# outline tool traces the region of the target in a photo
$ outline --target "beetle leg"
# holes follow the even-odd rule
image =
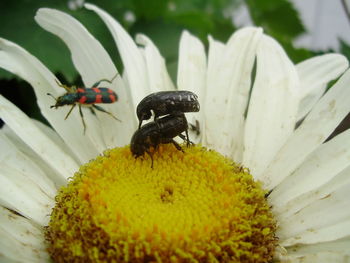
[[[169,141],[174,144],[173,145],[177,148],[177,150],[184,152],[180,145],[174,140],[172,139]]]
[[[77,104],[73,104],[72,106],[65,117],[64,120],[66,120],[76,105]]]
[[[86,125],[84,119],[83,113],[81,107],[80,103],[79,106],[79,111],[82,121],[82,122],[84,129],[84,134],[85,136],[86,129]]]
[[[110,80],[106,79],[102,79],[93,84],[92,87],[96,87],[102,82],[106,82],[112,84],[113,80],[119,75],[119,73],[115,73],[117,74]]]
[[[189,141],[188,126],[186,117],[184,113],[177,113],[177,115],[182,117],[184,122],[185,122],[187,127],[185,131],[186,137],[186,141],[187,147],[189,147],[191,143],[190,139]]]
[[[92,107],[88,107],[90,110],[92,114],[96,116],[96,112],[95,111]]]
[[[60,87],[64,88],[67,92],[71,93],[75,91],[74,88],[71,88],[65,85],[60,83],[56,78],[55,80],[56,84]]]
[[[184,134],[179,134],[178,136],[185,141],[186,141],[186,136],[182,135]]]
[[[177,135],[182,139],[187,142],[187,147],[189,147],[189,145],[194,145],[194,143],[188,139],[189,138],[185,136],[182,134]]]
[[[268,198],[271,193],[272,193],[273,189],[270,190],[266,193],[265,193],[264,197],[267,198]]]
[[[187,147],[189,147],[191,143],[191,141],[189,139],[188,129],[185,130],[186,138],[186,143]]]
[[[200,134],[200,125],[198,120],[195,120],[195,125],[194,125],[190,123],[189,124],[190,127],[189,128],[196,133],[197,136],[201,135]]]
[[[108,114],[112,117],[120,122],[122,121],[117,118],[111,113],[107,111],[103,108],[100,106],[98,106],[94,104],[92,104],[92,107],[97,110]]]
[[[151,160],[151,167],[153,170],[153,157],[151,153],[147,150],[146,149],[146,153],[150,156]]]

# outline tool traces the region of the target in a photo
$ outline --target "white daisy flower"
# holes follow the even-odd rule
[[[87,127],[85,136],[78,110],[74,111],[64,120],[68,108],[50,109],[53,99],[46,94],[61,95],[65,92],[56,82],[55,76],[38,60],[19,46],[5,39],[0,39],[0,66],[29,82],[34,89],[41,112],[53,129],[29,118],[8,100],[0,95],[0,116],[6,124],[0,131],[1,154],[0,159],[0,262],[47,262],[51,261],[44,235],[60,187],[67,185],[68,179],[81,168],[79,175],[92,166],[81,166],[98,156],[97,162],[105,162],[99,156],[108,148],[127,146],[138,125],[135,110],[139,102],[150,93],[165,90],[189,90],[198,95],[202,111],[187,114],[188,120],[196,129],[190,131],[191,140],[209,149],[213,149],[248,168],[255,180],[261,181],[264,189],[272,190],[268,202],[277,225],[272,251],[275,260],[283,262],[348,262],[350,255],[350,191],[350,130],[345,131],[331,140],[325,141],[350,110],[350,73],[347,60],[339,54],[322,55],[294,65],[279,44],[259,28],[245,28],[235,32],[226,44],[209,37],[208,56],[202,43],[187,31],[183,32],[179,46],[179,60],[176,84],[170,79],[163,58],[157,48],[147,36],[138,34],[135,43],[125,30],[108,14],[94,5],[85,4],[86,8],[98,14],[112,33],[124,65],[124,70],[111,84],[103,83],[118,94],[118,102],[103,107],[123,121],[119,122],[98,111],[96,116],[84,110],[84,117]],[[38,11],[35,20],[45,29],[61,38],[70,49],[73,62],[87,88],[100,79],[110,79],[118,73],[111,59],[100,43],[74,18],[57,10],[43,8]],[[158,252],[156,246],[150,247],[144,253],[132,254],[127,248],[118,252],[120,261],[127,262],[134,258],[167,262],[184,262],[190,258],[226,262],[234,259],[232,245],[229,252],[223,243],[217,243],[207,250],[182,250],[175,255]],[[84,251],[73,241],[76,246],[75,256],[83,258]],[[338,81],[325,93],[327,83],[339,77]],[[173,194],[169,182],[166,198],[168,203]],[[98,249],[92,257],[101,260],[102,251]],[[117,219],[126,224],[125,214],[117,214]],[[162,167],[157,169],[156,165],[153,171],[163,178]],[[152,231],[160,233],[163,226],[160,222]],[[188,178],[195,178],[191,169],[196,166],[194,158]],[[130,158],[136,168],[142,161]],[[76,216],[74,206],[67,214]],[[133,191],[124,186],[126,196]],[[108,158],[115,153],[111,151],[105,154]],[[201,206],[201,200],[196,199],[196,206]],[[97,200],[90,196],[83,196],[89,200]],[[97,203],[107,205],[103,201],[99,198]],[[186,237],[179,238],[188,245]],[[51,248],[50,253],[55,256],[55,250]],[[139,232],[133,232],[132,236],[137,237]],[[185,155],[193,150],[185,149]],[[56,201],[64,199],[60,194]],[[201,233],[191,234],[197,238]],[[265,227],[261,232],[270,232]],[[211,251],[207,256],[203,251]],[[180,219],[176,224],[183,225]]]

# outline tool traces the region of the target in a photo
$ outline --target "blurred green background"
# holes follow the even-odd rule
[[[201,39],[203,43],[208,44],[207,38],[209,34],[225,43],[237,26],[233,22],[232,15],[234,10],[242,6],[243,0],[124,0],[114,1],[100,0],[89,2],[97,5],[105,10],[118,20],[133,36],[137,33],[141,32],[149,36],[155,43],[166,60],[169,71],[174,81],[176,75],[179,38],[182,30],[186,29]],[[63,82],[67,84],[80,84],[81,80],[71,61],[69,51],[60,39],[45,31],[34,22],[34,16],[38,8],[43,7],[55,8],[73,15],[99,40],[109,53],[121,72],[122,65],[114,42],[106,27],[96,14],[78,6],[79,1],[70,1],[48,0],[44,1],[16,0],[15,1],[0,1],[0,36],[18,44],[40,59]],[[315,55],[333,51],[325,50],[313,51],[294,47],[292,41],[306,31],[297,11],[288,0],[245,0],[246,4],[254,24],[263,27],[265,32],[278,40],[283,46],[292,60],[296,63]],[[0,68],[0,93],[12,101],[31,117],[43,120],[36,105],[34,93],[28,84]],[[339,40],[342,53],[350,57],[350,49],[346,41]],[[71,8],[75,5],[76,9]]]

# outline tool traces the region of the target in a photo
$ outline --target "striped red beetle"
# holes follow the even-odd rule
[[[117,74],[110,80],[106,79],[102,79],[97,82],[93,84],[91,88],[71,86],[71,87],[61,84],[56,80],[56,82],[60,87],[64,88],[67,92],[61,96],[55,98],[52,94],[48,93],[47,94],[55,99],[56,101],[55,105],[53,105],[49,108],[56,108],[66,105],[72,105],[72,106],[65,117],[66,120],[70,114],[77,104],[79,107],[79,112],[82,119],[84,130],[84,135],[86,130],[86,125],[84,120],[83,113],[81,107],[82,105],[86,106],[90,106],[93,113],[95,109],[96,110],[109,114],[110,116],[119,121],[121,121],[113,115],[113,114],[107,111],[100,106],[94,104],[105,103],[114,103],[118,98],[116,93],[112,90],[108,88],[98,87],[101,82],[106,82],[111,83],[116,78],[118,74]]]

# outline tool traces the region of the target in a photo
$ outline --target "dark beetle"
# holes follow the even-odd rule
[[[146,124],[135,132],[131,140],[131,151],[135,158],[144,155],[145,151],[151,157],[152,161],[152,168],[153,166],[153,159],[151,154],[149,150],[152,146],[156,149],[161,144],[165,144],[172,143],[178,150],[183,151],[181,147],[173,138],[178,136],[187,141],[187,145],[191,144],[190,143],[187,132],[188,126],[187,121],[183,113],[182,115],[169,115],[162,118],[158,119],[157,123],[151,122]],[[182,135],[183,132],[186,132],[186,136]]]
[[[138,104],[137,109],[137,114],[139,121],[139,127],[140,129],[143,120],[147,120],[151,118],[153,110],[155,116],[154,119],[156,123],[158,118],[158,117],[170,114],[175,115],[182,114],[186,112],[199,112],[200,108],[197,95],[189,91],[165,91],[153,93],[147,96]]]

